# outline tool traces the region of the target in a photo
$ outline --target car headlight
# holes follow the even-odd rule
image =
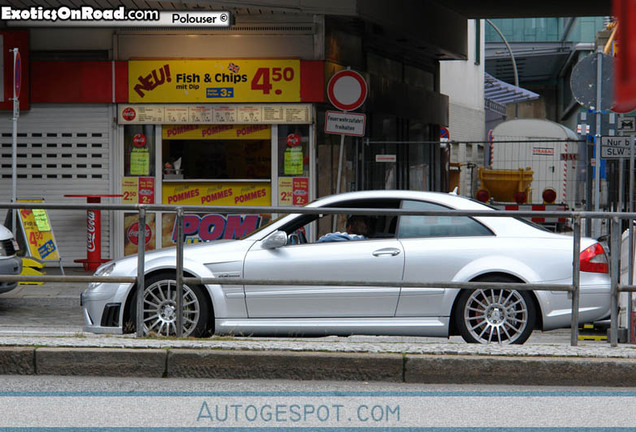
[[[95,271],[94,276],[109,276],[113,271],[117,263],[113,262],[109,262],[111,263],[106,263],[97,268],[96,273]]]
[[[98,267],[93,276],[109,276],[114,270],[116,266],[116,262],[109,262],[111,263],[106,263]],[[101,284],[103,282],[90,282],[88,286],[89,289],[94,288]]]

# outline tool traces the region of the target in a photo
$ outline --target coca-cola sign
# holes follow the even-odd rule
[[[96,243],[95,241],[97,233],[96,218],[96,213],[92,210],[87,210],[87,252],[94,252],[96,249]]]
[[[130,107],[126,107],[122,112],[122,118],[127,121],[131,121],[135,119],[136,115],[136,112],[134,108]]]
[[[135,134],[133,138],[133,146],[137,148],[142,148],[146,147],[146,138],[144,134]]]
[[[135,222],[131,224],[126,233],[128,239],[133,245],[138,245],[138,239],[139,223]],[[145,226],[145,244],[147,245],[152,237],[152,229],[147,223]]]

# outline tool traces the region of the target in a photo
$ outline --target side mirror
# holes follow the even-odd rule
[[[287,234],[283,231],[278,230],[273,233],[264,240],[261,246],[266,249],[275,249],[287,245]]]

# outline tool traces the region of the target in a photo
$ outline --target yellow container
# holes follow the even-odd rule
[[[531,190],[530,186],[533,179],[533,171],[529,168],[521,168],[517,170],[497,170],[480,167],[478,171],[479,179],[481,183],[481,188],[487,190],[493,200],[504,202],[516,202],[516,193],[521,192],[526,193],[527,202],[531,202]]]

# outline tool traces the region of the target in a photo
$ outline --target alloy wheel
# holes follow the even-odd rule
[[[144,325],[144,334],[156,334],[160,336],[175,336],[177,333],[177,320],[176,281],[172,280],[161,280],[151,284],[145,288],[144,293],[143,319]],[[199,300],[193,291],[187,285],[183,285],[183,329],[182,333],[184,337],[190,336],[196,328],[199,318],[201,310]]]
[[[529,316],[529,309],[526,300],[519,291],[503,289],[474,290],[468,298],[464,310],[464,321],[470,335],[477,341],[481,343],[499,343],[506,344],[513,343],[520,338],[528,326]]]

